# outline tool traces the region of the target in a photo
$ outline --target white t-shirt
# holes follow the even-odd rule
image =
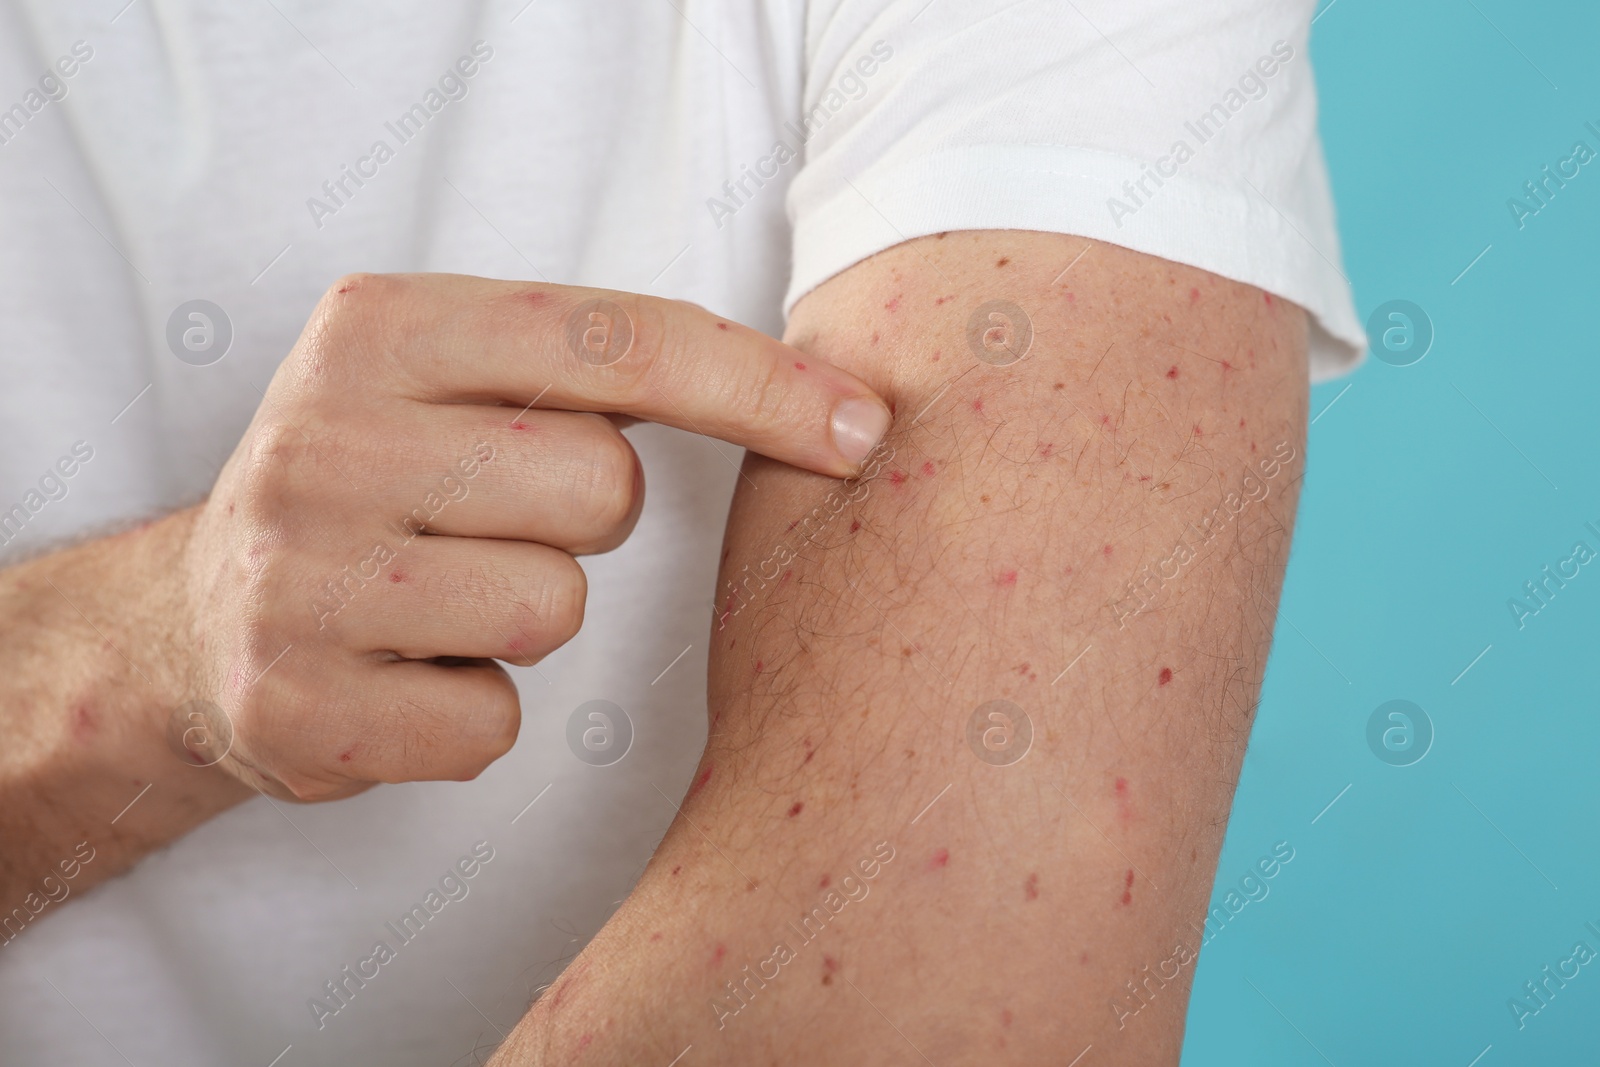
[[[1311,310],[1316,375],[1352,366],[1365,343],[1341,275],[1306,48],[1310,2],[898,0],[528,0],[221,3],[0,0],[0,494],[0,563],[68,537],[192,503],[210,486],[323,288],[344,271],[444,271],[610,287],[684,298],[776,334],[791,303],[834,272],[907,238],[951,229],[1014,228],[1066,232],[1120,244],[1255,284]],[[525,717],[518,745],[476,781],[386,787],[320,807],[253,801],[226,813],[111,883],[52,905],[0,948],[0,1062],[178,1066],[466,1063],[494,1044],[624,897],[670,821],[704,741],[706,645],[719,543],[738,450],[645,425],[629,431],[646,466],[649,498],[635,536],[618,552],[585,561],[591,587],[585,631],[534,671],[517,671]],[[594,698],[617,703],[633,722],[632,749],[610,767],[582,763],[566,743],[568,716]],[[215,303],[210,335],[200,321],[174,311],[194,299]]]

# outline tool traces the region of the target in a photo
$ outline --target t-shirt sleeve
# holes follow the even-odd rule
[[[910,238],[951,230],[1020,229],[1073,234],[1195,266],[1287,298],[1310,312],[1312,379],[1321,380],[1354,367],[1367,347],[1342,269],[1332,201],[1316,125],[1316,94],[1307,48],[1312,5],[1304,0],[1144,0],[1140,3],[967,0],[812,0],[806,14],[805,83],[797,131],[804,143],[802,166],[789,190],[787,206],[793,230],[793,267],[785,311],[814,286],[861,260]]]

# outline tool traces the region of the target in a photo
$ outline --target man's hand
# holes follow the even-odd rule
[[[952,233],[902,244],[830,280],[795,307],[787,339],[858,373],[896,404],[897,420],[869,481],[844,485],[752,456],[730,517],[710,666],[710,739],[680,812],[634,892],[513,1032],[493,1063],[863,1065],[1174,1065],[1207,901],[1270,639],[1302,465],[1306,394],[1306,315],[1281,299],[1191,268],[1075,237],[1025,232]]]
[[[100,846],[86,881],[97,881],[246,795],[247,786],[289,799],[331,800],[382,782],[472,778],[514,743],[520,715],[515,686],[495,659],[530,665],[572,637],[582,621],[586,582],[574,556],[611,549],[630,533],[642,503],[642,468],[616,423],[640,418],[714,436],[835,477],[852,472],[888,425],[889,411],[860,379],[693,305],[619,293],[453,276],[367,276],[342,279],[323,298],[205,504],[137,531],[0,571],[0,725],[9,742],[0,757],[0,911],[85,838]],[[109,820],[146,785],[152,794],[108,832]]]
[[[823,473],[850,473],[887,426],[889,412],[857,378],[687,304],[617,294],[447,276],[364,276],[335,284],[272,384],[256,417],[196,522],[185,556],[185,595],[197,657],[192,688],[227,710],[234,731],[226,766],[257,786],[305,800],[344,796],[375,782],[472,778],[510,748],[520,722],[516,689],[496,659],[529,666],[573,637],[581,624],[586,582],[573,555],[610,550],[630,533],[643,501],[642,467],[607,412],[702,431]]]

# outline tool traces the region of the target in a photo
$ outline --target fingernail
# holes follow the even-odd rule
[[[832,420],[832,431],[836,448],[847,461],[853,464],[861,464],[887,432],[891,419],[890,411],[880,402],[861,397],[844,399],[834,409]]]

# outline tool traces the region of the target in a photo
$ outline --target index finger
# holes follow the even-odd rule
[[[442,402],[495,400],[544,408],[620,413],[718,438],[802,468],[841,477],[856,471],[888,429],[892,414],[882,399],[859,378],[762,333],[717,316],[693,304],[622,292],[448,275],[360,276],[335,286],[330,302],[357,296],[380,312],[377,331],[403,362],[418,399]]]

